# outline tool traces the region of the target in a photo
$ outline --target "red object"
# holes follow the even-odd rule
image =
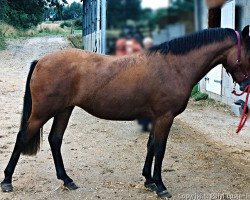
[[[250,90],[250,85],[248,85],[242,93],[237,93],[234,89],[232,93],[237,96],[241,96],[245,93],[247,93],[246,98],[244,105],[243,111],[241,115],[240,121],[237,128],[236,133],[238,133],[239,135],[239,133],[244,126],[250,114],[250,112],[247,113],[249,114],[246,114],[247,106],[249,98]]]
[[[236,133],[239,133],[244,126],[250,114],[250,112],[246,113],[247,109],[248,100],[249,100],[250,89],[250,85],[247,85],[243,92],[241,93],[237,93],[235,89],[233,89],[232,93],[237,96],[241,96],[245,93],[247,93],[246,98],[244,105],[243,111],[241,115],[240,121],[237,128]],[[243,72],[241,68],[241,46],[240,35],[238,31],[235,31],[235,32],[237,36],[237,56],[236,67],[237,65],[245,76],[245,78],[247,78],[249,77],[248,74]]]

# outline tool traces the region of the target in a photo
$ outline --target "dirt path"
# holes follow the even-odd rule
[[[47,139],[50,126],[50,122],[44,127],[44,140],[42,150],[36,157],[21,157],[13,178],[14,193],[0,193],[0,199],[80,199],[157,199],[154,193],[145,190],[143,186],[143,178],[141,174],[146,151],[147,134],[141,132],[135,122],[115,122],[98,119],[79,109],[75,109],[66,132],[62,148],[66,169],[70,175],[80,187],[77,191],[64,191],[61,186],[61,182],[56,179],[54,166]],[[250,199],[250,138],[246,129],[241,137],[234,134],[235,124],[237,118],[230,115],[226,107],[224,108],[203,104],[191,103],[186,112],[176,119],[172,129],[164,161],[163,178],[173,195],[173,199],[241,199]],[[16,134],[18,130],[22,104],[22,99],[25,81],[29,67],[31,61],[46,53],[71,46],[63,37],[43,37],[10,41],[7,50],[0,52],[0,120],[0,179],[3,179],[3,171],[7,163],[14,145]],[[222,194],[229,194],[235,196],[227,196]]]

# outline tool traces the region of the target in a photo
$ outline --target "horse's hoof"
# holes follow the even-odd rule
[[[152,183],[148,184],[144,183],[144,186],[148,189],[152,191],[157,191],[157,187],[155,183]]]
[[[71,182],[63,185],[69,190],[75,190],[79,188],[74,182]]]
[[[13,187],[11,183],[3,183],[2,181],[1,186],[1,188],[3,192],[12,192],[13,191]]]
[[[161,192],[157,192],[158,197],[162,198],[162,199],[166,198],[170,198],[173,196],[166,190],[165,190]]]

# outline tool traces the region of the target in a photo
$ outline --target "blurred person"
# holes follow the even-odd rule
[[[146,117],[144,118],[138,119],[138,123],[142,126],[142,130],[143,132],[147,132],[150,131],[149,127],[151,123],[151,119]],[[149,49],[154,45],[153,40],[151,37],[146,37],[145,39],[144,37],[142,44],[143,42],[143,45],[144,49],[148,50]]]
[[[120,38],[116,41],[115,50],[115,55],[120,56],[126,55],[126,39],[124,38]]]
[[[130,38],[132,39],[128,39],[126,42],[126,55],[128,55],[138,52],[142,50],[142,46],[141,45],[135,38]]]
[[[141,35],[140,31],[133,27],[128,26],[123,29],[119,39],[116,42],[116,46],[115,55],[119,56],[124,55],[129,55],[138,52],[142,50],[142,46],[141,42],[142,38],[142,33]]]

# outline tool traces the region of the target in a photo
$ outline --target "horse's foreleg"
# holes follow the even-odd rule
[[[152,164],[154,156],[154,126],[153,126],[150,133],[147,145],[147,153],[145,163],[143,169],[142,175],[144,176],[146,180],[144,184],[146,188],[148,188],[153,191],[156,191],[157,189],[156,185],[153,179],[151,174],[152,172]]]
[[[155,121],[154,134],[154,150],[155,162],[153,176],[154,181],[157,187],[157,195],[160,197],[166,197],[170,199],[171,195],[167,190],[162,180],[161,174],[162,166],[162,162],[164,157],[166,146],[166,144],[171,126],[172,126],[173,120],[174,118],[172,114],[167,114],[165,115],[160,117]]]
[[[66,128],[73,109],[75,107],[70,107],[68,108],[67,108],[63,111],[57,114],[54,118],[54,119],[51,131],[49,135],[49,141],[54,161],[57,175],[57,178],[63,181],[64,182],[64,186],[71,190],[76,189],[78,188],[73,181],[67,174],[65,170],[61,153],[61,148],[63,136]]]

